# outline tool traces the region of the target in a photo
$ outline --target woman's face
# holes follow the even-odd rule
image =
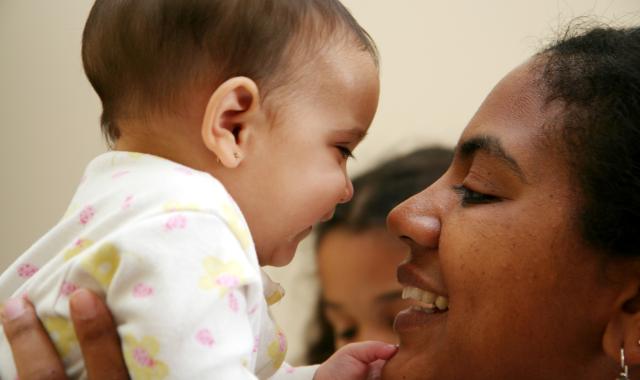
[[[616,376],[616,363],[605,356],[602,346],[603,333],[618,294],[604,272],[604,259],[584,243],[575,227],[574,217],[580,194],[569,177],[565,162],[552,146],[557,143],[542,131],[553,121],[554,109],[545,108],[530,62],[507,75],[491,92],[462,134],[451,167],[435,184],[401,204],[391,212],[388,221],[390,229],[410,246],[411,256],[398,270],[398,278],[402,285],[432,292],[448,299],[448,310],[431,312],[428,307],[403,311],[394,322],[401,349],[385,368],[383,379],[602,379]]]
[[[401,300],[401,288],[396,279],[396,267],[407,255],[407,247],[385,229],[381,227],[355,232],[339,228],[331,230],[323,237],[318,249],[318,269],[323,291],[323,311],[334,332],[334,342],[337,348],[353,341],[378,340],[390,343],[397,343],[397,337],[393,331],[393,321],[398,312],[409,306],[410,302]]]

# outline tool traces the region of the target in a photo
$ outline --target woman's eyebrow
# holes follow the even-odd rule
[[[512,172],[524,183],[528,183],[525,175],[518,163],[511,155],[509,155],[502,145],[499,139],[493,136],[482,135],[472,137],[461,142],[456,148],[456,154],[466,160],[470,159],[479,151],[489,155],[505,163]]]

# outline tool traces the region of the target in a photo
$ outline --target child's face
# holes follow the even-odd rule
[[[350,200],[353,190],[346,169],[348,152],[353,150],[365,135],[376,111],[379,93],[379,80],[378,71],[371,56],[349,45],[326,49],[309,63],[298,80],[286,85],[283,90],[289,94],[273,100],[272,110],[276,113],[270,126],[254,132],[252,148],[242,162],[243,179],[230,190],[246,216],[255,242],[260,264],[282,266],[290,262],[300,241],[310,233],[312,225],[332,217],[336,204]]]
[[[334,335],[334,343],[337,349],[348,343],[369,340],[378,340],[389,343],[397,343],[397,337],[393,330],[393,322],[397,314],[416,302],[401,299],[402,288],[396,277],[397,266],[407,257],[409,249],[402,241],[382,227],[355,232],[342,228],[331,229],[318,244],[317,261],[323,300],[323,312],[332,328]]]

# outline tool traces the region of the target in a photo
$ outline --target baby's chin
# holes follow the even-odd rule
[[[262,249],[259,247],[256,248],[259,259],[260,266],[269,266],[280,267],[288,265],[293,259],[296,253],[299,243],[311,233],[313,227],[308,227],[308,228],[277,245],[273,247]]]
[[[292,243],[283,244],[269,250],[257,251],[260,266],[269,266],[280,267],[288,265],[293,259],[296,251],[298,243],[290,242]]]

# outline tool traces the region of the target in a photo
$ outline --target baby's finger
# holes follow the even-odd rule
[[[345,346],[343,349],[349,355],[361,362],[366,363],[372,363],[378,360],[388,360],[397,352],[398,346],[376,341],[366,341],[364,342],[352,343]]]
[[[126,366],[123,357],[119,337],[112,316],[102,300],[88,290],[80,289],[72,294],[70,300],[70,309],[75,331],[81,348],[87,373],[89,379],[112,379],[116,380],[129,378]]]
[[[1,318],[5,334],[11,347],[19,379],[24,380],[42,380],[46,379],[61,380],[66,378],[63,364],[53,344],[38,318],[33,306],[25,299],[20,297],[8,300],[4,305]]]

